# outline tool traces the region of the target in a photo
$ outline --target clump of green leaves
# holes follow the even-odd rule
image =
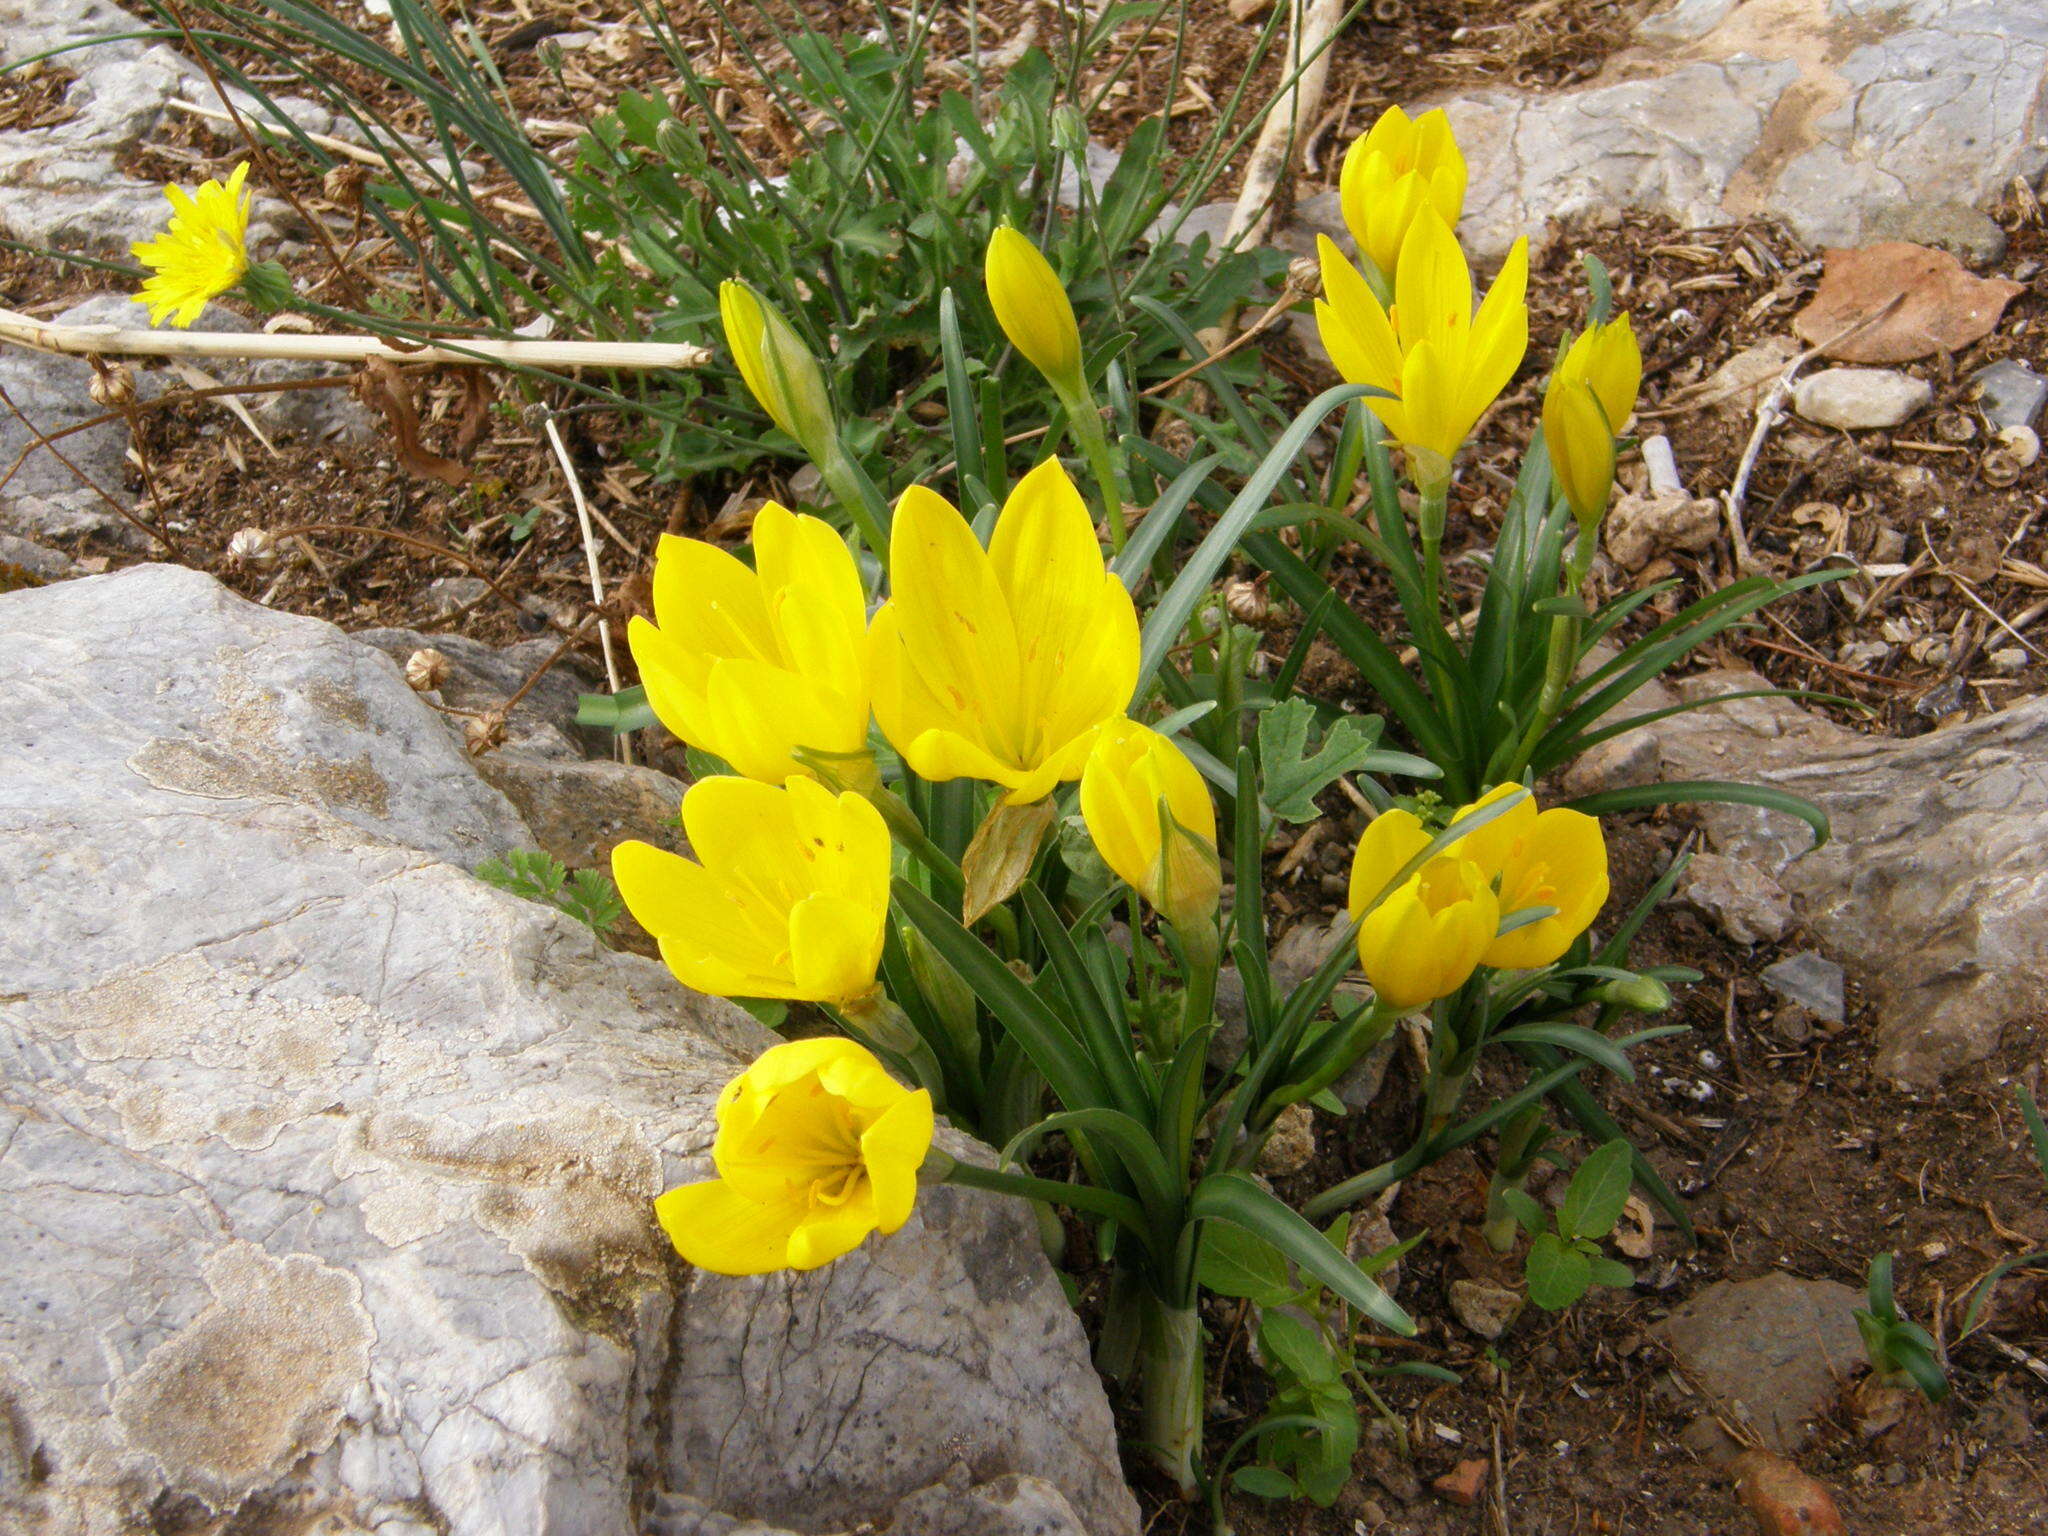
[[[1599,1240],[1611,1232],[1626,1206],[1633,1182],[1632,1150],[1626,1139],[1614,1139],[1590,1152],[1574,1173],[1556,1212],[1547,1214],[1537,1200],[1515,1184],[1500,1185],[1495,1191],[1498,1201],[1533,1238],[1524,1264],[1529,1300],[1546,1310],[1558,1311],[1577,1303],[1594,1284],[1620,1289],[1632,1287],[1635,1277],[1629,1267],[1603,1254]]]
[[[549,905],[591,928],[600,937],[606,937],[624,914],[624,904],[610,875],[595,869],[571,870],[544,850],[516,850],[501,859],[486,859],[474,869],[478,879],[526,899]]]
[[[1858,1329],[1874,1374],[1881,1383],[1894,1386],[1910,1380],[1930,1401],[1939,1402],[1951,1390],[1934,1342],[1926,1330],[1903,1316],[1897,1305],[1893,1283],[1893,1256],[1885,1252],[1874,1257],[1869,1270],[1867,1289],[1868,1306],[1855,1312]]]
[[[1332,1505],[1349,1478],[1362,1433],[1357,1398],[1367,1398],[1399,1437],[1400,1425],[1372,1385],[1372,1378],[1408,1374],[1455,1383],[1454,1373],[1422,1362],[1384,1362],[1378,1350],[1357,1341],[1366,1319],[1314,1280],[1304,1278],[1273,1245],[1242,1229],[1217,1227],[1206,1238],[1199,1270],[1201,1285],[1215,1294],[1250,1300],[1257,1312],[1256,1353],[1274,1387],[1265,1414],[1239,1438],[1223,1465],[1248,1448],[1257,1458],[1236,1470],[1230,1481],[1240,1491],[1267,1499],[1308,1498],[1325,1507]],[[1377,1277],[1420,1241],[1421,1233],[1352,1262],[1367,1279]],[[1347,1252],[1351,1215],[1346,1213],[1324,1235],[1339,1252]]]

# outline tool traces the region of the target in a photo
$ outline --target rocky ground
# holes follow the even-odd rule
[[[1194,1531],[1203,1521],[1118,1469],[1112,1411],[1032,1232],[1001,1204],[949,1193],[900,1237],[818,1277],[747,1286],[681,1273],[635,1211],[702,1158],[709,1092],[762,1035],[736,1010],[682,993],[653,965],[468,875],[483,856],[538,845],[579,867],[667,816],[678,790],[659,742],[625,765],[569,722],[603,663],[586,642],[524,697],[496,751],[463,750],[586,610],[585,556],[558,468],[514,412],[490,417],[458,489],[410,474],[379,419],[339,389],[155,402],[246,374],[145,369],[129,415],[98,405],[89,364],[0,348],[0,672],[0,880],[11,914],[0,941],[0,1401],[0,1517],[32,1530],[237,1529],[724,1532],[745,1516],[803,1531]],[[1510,445],[1532,425],[1544,359],[1584,306],[1582,255],[1600,255],[1646,338],[1643,435],[1667,441],[1669,465],[1631,458],[1596,580],[1610,593],[1676,576],[1679,600],[1751,570],[1855,573],[1714,647],[1656,703],[1770,683],[1831,698],[1733,703],[1627,734],[1566,771],[1563,789],[1713,776],[1779,783],[1825,805],[1836,840],[1809,852],[1797,827],[1740,809],[1622,819],[1613,833],[1620,903],[1689,849],[1689,879],[1645,936],[1650,956],[1708,972],[1612,1110],[1690,1200],[1701,1244],[1646,1219],[1628,1241],[1641,1282],[1557,1317],[1507,1312],[1493,1259],[1471,1235],[1484,1175],[1454,1160],[1407,1184],[1386,1213],[1395,1232],[1431,1234],[1402,1265],[1401,1296],[1430,1321],[1415,1351],[1462,1373],[1460,1388],[1388,1385],[1414,1459],[1376,1433],[1332,1512],[1227,1501],[1241,1531],[1720,1533],[1774,1498],[1748,1444],[1822,1477],[1855,1532],[2034,1532],[2048,1526],[2048,1293],[2039,1274],[2009,1277],[1984,1327],[1958,1338],[1973,1287],[2002,1258],[2048,1245],[2048,1188],[2025,1154],[2012,1083],[2039,1089],[2048,966],[2045,476],[2047,22],[2020,0],[1686,0],[1650,13],[1594,4],[1376,7],[1343,46],[1281,243],[1334,224],[1331,151],[1390,99],[1445,98],[1472,156],[1475,249],[1536,229],[1533,360],[1486,435]],[[104,248],[156,219],[159,181],[224,171],[236,142],[173,100],[211,101],[204,77],[169,47],[134,40],[0,77],[0,228],[22,242]],[[627,608],[660,531],[718,528],[767,486],[650,480],[607,418],[582,416],[572,446],[599,513],[603,579]],[[656,74],[622,7],[588,6],[564,24],[561,70],[512,49],[508,85],[541,122]],[[1943,1344],[1956,1392],[1939,1409],[1869,1388],[1851,1315],[1872,1253],[1897,1253],[1902,1306]],[[1404,1130],[1412,1063],[1398,1051],[1349,1116],[1324,1119],[1282,1190],[1306,1193],[1379,1158]],[[1302,956],[1337,906],[1355,819],[1338,805],[1275,877],[1277,934]],[[0,250],[0,304],[39,316],[141,323],[102,275]],[[102,0],[0,1],[8,58],[123,26]],[[1226,1445],[1261,1407],[1235,1307],[1216,1307],[1215,1445]],[[1452,547],[1487,547],[1510,455],[1476,453],[1459,484]],[[441,384],[421,391],[426,445],[456,453],[465,401]],[[1190,47],[1221,81],[1245,33],[1220,10]],[[1274,367],[1305,390],[1325,378],[1308,335],[1272,338]],[[1390,609],[1369,566],[1339,564],[1362,612]],[[450,669],[422,694],[399,671],[430,644]],[[1107,131],[1159,104],[1140,69]],[[1318,652],[1316,690],[1354,697],[1357,679]],[[983,13],[1012,36],[1050,20],[1020,5]]]

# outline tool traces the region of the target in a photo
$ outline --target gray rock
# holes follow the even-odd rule
[[[1792,404],[1800,416],[1818,425],[1845,430],[1881,429],[1899,425],[1933,402],[1932,386],[1925,380],[1887,369],[1836,367],[1801,378],[1793,388]]]
[[[686,853],[686,842],[675,822],[685,785],[652,768],[611,761],[565,762],[497,750],[476,758],[477,772],[510,800],[533,835],[534,844],[571,868],[609,868],[611,850],[630,837]]]
[[[461,576],[438,577],[429,583],[423,594],[423,601],[430,614],[436,617],[447,617],[484,601],[492,593],[488,582],[479,577]]]
[[[0,568],[11,566],[33,578],[36,583],[44,583],[64,579],[75,573],[77,564],[70,556],[18,536],[0,533]],[[0,575],[0,586],[6,585],[4,575]]]
[[[442,653],[449,663],[449,674],[438,691],[441,703],[460,711],[494,712],[523,687],[558,646],[545,637],[498,649],[466,636],[381,628],[356,631],[353,638],[384,653],[402,667],[414,651],[431,648]],[[524,757],[574,764],[609,753],[609,733],[575,724],[579,695],[599,686],[572,658],[556,662],[522,698],[506,721],[506,750]],[[460,744],[465,738],[461,721],[441,717],[451,739]]]
[[[0,1482],[0,1529],[37,1531],[252,1528],[279,1507],[386,1536],[526,1531],[637,1536],[640,1512],[700,1505],[811,1532],[890,1522],[897,1505],[964,1462],[981,1482],[1021,1473],[1051,1482],[1089,1532],[1135,1536],[1135,1507],[1118,1471],[1112,1423],[1080,1336],[1023,1207],[950,1187],[926,1193],[905,1229],[816,1274],[735,1281],[687,1271],[657,1234],[648,1200],[665,1185],[704,1174],[716,1091],[770,1037],[735,1007],[688,993],[655,963],[604,949],[575,922],[475,881],[467,868],[532,836],[385,657],[326,625],[246,604],[198,572],[146,565],[0,598],[0,992],[0,1389],[9,1427]]]
[[[1811,951],[1803,951],[1774,963],[1760,971],[1760,979],[1782,997],[1822,1019],[1840,1024],[1845,1017],[1845,974],[1841,966]]]
[[[106,500],[130,506],[128,452],[130,436],[125,422],[113,420],[32,449],[0,493],[0,529],[43,541],[99,536],[139,550],[148,540]],[[0,411],[0,466],[9,464],[35,441],[23,417],[41,434],[54,436],[106,412],[89,397],[94,372],[87,360],[0,347],[0,383],[19,411]],[[102,307],[90,299],[56,317],[63,322],[96,323]]]
[[[1801,1448],[1811,1436],[1811,1421],[1829,1410],[1839,1398],[1841,1384],[1864,1358],[1853,1313],[1864,1299],[1846,1286],[1830,1281],[1807,1281],[1774,1272],[1751,1281],[1717,1281],[1654,1327],[1693,1383],[1713,1397],[1731,1418],[1750,1425],[1767,1448],[1789,1454]]]
[[[1679,889],[1680,898],[1707,916],[1732,941],[1745,945],[1782,940],[1796,923],[1796,914],[1782,886],[1766,872],[1749,862],[1708,852],[1694,854]]]
[[[1795,899],[1812,942],[1855,977],[1876,1015],[1876,1065],[1891,1077],[1923,1087],[1995,1051],[2009,1025],[2034,1015],[2048,989],[2048,874],[2038,852],[2048,837],[2048,699],[2032,698],[2004,711],[1902,740],[1849,732],[1782,699],[1727,701],[1659,723],[1662,779],[1724,778],[1779,787],[1817,802],[1832,820],[1833,840],[1814,850],[1804,824],[1757,807],[1697,806],[1714,848],[1767,869]],[[1708,697],[1768,686],[1753,673],[1726,670],[1683,680],[1684,697]]]
[[[2021,361],[2005,359],[1977,371],[1971,378],[1979,393],[1977,403],[1987,422],[1995,430],[2008,427],[2031,427],[2048,403],[2048,381]]]
[[[894,1536],[1091,1536],[1059,1488],[1039,1477],[1009,1475],[960,1492],[941,1484],[912,1495],[900,1504],[890,1530]]]
[[[1637,42],[1588,86],[1559,92],[1486,91],[1443,101],[1471,163],[1471,190],[1463,232],[1474,251],[1492,256],[1551,217],[1594,211],[1642,209],[1699,225],[1756,217],[1780,217],[1809,243],[1847,245],[1869,240],[1868,221],[1900,205],[1987,206],[2018,176],[2034,178],[2048,163],[2038,104],[2048,81],[2048,11],[2028,0],[1681,0],[1640,23]]]
[[[1969,266],[1981,269],[2001,261],[2008,246],[2006,232],[1990,215],[1968,204],[1940,201],[1906,200],[1875,208],[1865,220],[1861,238],[1866,243],[1904,241],[1949,251]]]

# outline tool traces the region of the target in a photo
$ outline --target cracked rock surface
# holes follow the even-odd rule
[[[2033,0],[1676,0],[1640,23],[1635,46],[1613,57],[1588,86],[1552,93],[1485,91],[1443,101],[1471,163],[1471,189],[1462,232],[1475,250],[1494,255],[1550,217],[1601,209],[1657,211],[1702,226],[1757,216],[1778,216],[1809,243],[1851,245],[1873,237],[1882,215],[1903,203],[1980,205],[2000,196],[2014,176],[2038,177],[2048,165],[2048,9]]]
[[[1040,1528],[1129,1536],[1137,1529],[1106,1402],[1023,1207],[961,1190],[933,1191],[901,1232],[813,1275],[735,1281],[688,1272],[659,1239],[648,1201],[664,1185],[704,1174],[715,1092],[770,1037],[735,1007],[688,993],[652,962],[605,949],[572,920],[476,882],[469,867],[532,838],[511,802],[479,776],[388,657],[320,622],[259,609],[191,570],[146,565],[0,598],[0,1016],[0,1480],[0,1531],[79,1536],[139,1530],[553,1536],[775,1528],[825,1533],[913,1508],[923,1526],[973,1533],[1015,1529],[1021,1488]]]

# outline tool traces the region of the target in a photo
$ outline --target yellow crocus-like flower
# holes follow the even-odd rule
[[[168,315],[179,328],[190,328],[210,300],[238,285],[249,266],[246,238],[254,194],[244,189],[250,165],[244,162],[235,167],[225,184],[212,178],[189,193],[175,184],[164,187],[165,195],[175,212],[161,236],[131,245],[132,254],[154,273],[141,285],[140,298],[149,307],[152,325],[161,325]]]
[[[1081,776],[1079,797],[1085,824],[1105,864],[1178,928],[1190,925],[1214,914],[1221,893],[1214,807],[1207,785],[1189,758],[1170,739],[1133,720],[1119,719],[1102,726]]]
[[[1582,332],[1565,351],[1546,388],[1542,419],[1544,436],[1554,476],[1581,525],[1596,523],[1604,514],[1613,482],[1616,437],[1634,410],[1643,372],[1641,353],[1629,317],[1625,314]]]
[[[682,741],[722,758],[740,775],[774,784],[811,771],[794,756],[800,750],[836,757],[865,752],[869,717],[863,588],[854,558],[838,534],[824,521],[769,503],[758,512],[753,527],[755,565],[751,569],[725,549],[699,540],[664,535],[658,547],[653,580],[654,623],[636,616],[628,626],[629,644],[656,715]]]
[[[1497,887],[1501,914],[1543,905],[1557,909],[1555,915],[1499,935],[1486,949],[1482,962],[1496,968],[1533,969],[1554,963],[1592,922],[1608,898],[1610,884],[1604,838],[1597,818],[1561,806],[1539,812],[1533,795],[1460,840],[1451,851],[1477,866]],[[1493,787],[1480,800],[1457,811],[1458,818],[1519,791],[1520,785],[1506,784]]]
[[[891,870],[891,841],[881,814],[857,793],[834,794],[812,779],[794,778],[782,789],[727,775],[697,781],[682,799],[682,826],[700,863],[633,840],[613,849],[612,871],[628,910],[657,941],[671,972],[690,987],[717,996],[844,1003],[871,992],[882,950]]]
[[[1399,106],[1389,107],[1365,136],[1351,143],[1341,167],[1339,192],[1342,215],[1360,251],[1390,283],[1395,275],[1404,239],[1421,207],[1431,207],[1448,227],[1455,228],[1462,212],[1467,185],[1467,168],[1443,109],[1434,109],[1411,119]]]
[[[1527,240],[1517,240],[1495,282],[1475,312],[1470,269],[1450,227],[1432,206],[1418,209],[1403,242],[1394,279],[1395,302],[1390,312],[1327,235],[1318,239],[1325,298],[1315,305],[1320,335],[1338,371],[1347,382],[1376,386],[1395,398],[1369,398],[1366,402],[1411,454],[1411,469],[1420,485],[1446,481],[1451,458],[1520,366],[1528,341]]]
[[[782,431],[797,441],[814,461],[822,461],[829,452],[836,432],[829,391],[817,361],[784,316],[744,282],[728,279],[720,284],[720,310],[724,331],[736,365],[750,393]]]
[[[1058,460],[1048,460],[1024,476],[1010,493],[985,551],[960,512],[931,490],[914,486],[898,501],[891,536],[892,599],[876,614],[869,633],[874,712],[884,734],[919,775],[934,782],[969,776],[1002,785],[1011,805],[1027,805],[1081,774],[1099,727],[1124,713],[1136,684],[1140,632],[1131,598],[1120,580],[1107,571],[1086,506]]]
[[[992,309],[1009,342],[1058,390],[1077,393],[1083,383],[1081,342],[1071,303],[1054,269],[1030,239],[1006,223],[995,230],[985,254],[985,278]]]
[[[893,1233],[906,1222],[914,1205],[918,1172],[933,1139],[934,1115],[930,1095],[899,1086],[865,1048],[844,1038],[826,1037],[789,1042],[770,1049],[722,1091],[716,1107],[717,1130],[711,1153],[718,1177],[668,1190],[654,1201],[657,1218],[682,1258],[701,1269],[732,1276],[817,1268],[853,1250],[872,1232]]]
[[[1365,910],[1398,870],[1428,845],[1431,836],[1412,813],[1398,808],[1381,813],[1367,827],[1355,852],[1347,908],[1354,919],[1365,913],[1357,937],[1361,965],[1381,1002],[1395,1009],[1416,1009],[1456,990],[1468,980],[1497,933],[1500,906],[1483,869],[1447,851],[1431,859],[1370,911]]]

